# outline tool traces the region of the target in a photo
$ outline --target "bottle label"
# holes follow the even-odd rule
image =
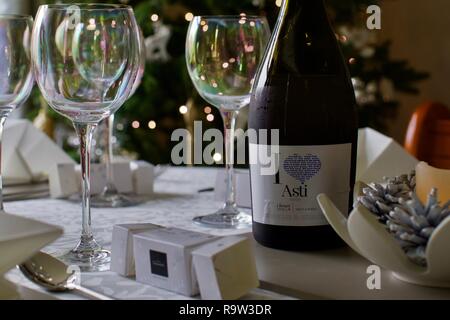
[[[348,210],[350,186],[351,162],[351,143],[334,145],[302,146],[283,146],[273,147],[265,145],[251,143],[249,148],[252,196],[253,221],[264,224],[283,226],[316,226],[327,225],[328,223],[320,208],[316,198],[318,194],[325,193],[330,197],[341,212],[346,213]],[[276,159],[276,165],[259,160],[263,158]],[[275,167],[279,170],[266,170]]]

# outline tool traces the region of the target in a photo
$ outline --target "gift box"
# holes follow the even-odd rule
[[[259,286],[259,282],[257,272],[255,258],[251,241],[248,237],[240,236],[231,236],[221,238],[201,246],[192,252],[194,268],[198,280],[201,297],[206,300],[232,300],[237,299],[247,294],[250,290]]]
[[[244,208],[251,208],[250,182],[249,171],[248,169],[235,169],[236,196],[236,202],[237,206]],[[216,176],[215,187],[215,200],[223,202],[225,201],[226,193],[226,188],[227,176],[225,170],[219,170]]]
[[[139,233],[134,235],[134,253],[136,264],[136,281],[148,284],[188,296],[193,296],[199,293],[198,283],[193,269],[191,252],[197,247],[201,245],[217,239],[217,237],[210,235],[174,228],[163,228]]]
[[[130,166],[130,162],[112,162],[113,170],[113,180],[116,187],[119,193],[129,193],[133,192],[133,185],[132,174]],[[91,168],[90,172],[91,190],[92,195],[99,194],[103,191],[105,187],[107,182],[107,178],[106,165],[101,163],[93,163],[90,168]],[[81,179],[81,167],[80,165],[77,165],[75,169],[77,173],[77,177]],[[79,184],[81,188],[81,180]]]
[[[144,161],[133,161],[129,162],[123,161],[113,163],[113,174],[114,184],[120,193],[133,193],[137,195],[150,195],[153,193],[154,173],[154,166]],[[52,198],[65,198],[81,191],[81,166],[71,162],[72,163],[56,163],[51,166],[49,170],[49,174],[50,194]],[[106,165],[95,163],[91,165],[90,174],[91,190],[92,195],[100,194],[105,188],[107,181]]]
[[[137,195],[151,195],[153,192],[153,183],[155,178],[154,167],[153,165],[145,161],[131,161],[130,166],[132,173],[132,180],[134,193]]]
[[[111,253],[111,271],[112,271],[124,276],[131,276],[135,275],[135,262],[133,242],[133,235],[143,232],[160,228],[163,228],[158,225],[147,223],[141,224],[127,224],[115,225],[113,229]]]

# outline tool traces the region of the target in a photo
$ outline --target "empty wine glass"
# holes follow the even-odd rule
[[[98,123],[112,114],[122,105],[131,92],[139,65],[140,45],[138,37],[137,25],[132,8],[124,5],[94,4],[55,4],[39,6],[33,30],[31,50],[36,80],[45,99],[54,110],[71,120],[80,139],[80,146],[82,177],[82,227],[81,238],[77,246],[61,258],[69,264],[78,265],[82,271],[100,271],[109,269],[110,253],[101,247],[94,238],[91,226],[90,197],[90,157],[92,134]]]
[[[223,207],[214,214],[194,218],[194,222],[200,225],[218,228],[242,228],[251,226],[251,216],[237,209],[235,201],[235,184],[233,170],[235,121],[240,109],[249,104],[252,84],[259,64],[262,59],[270,34],[269,26],[265,18],[241,15],[242,16],[197,16],[190,22],[186,43],[186,58],[189,74],[199,94],[207,101],[219,109],[224,123],[225,131],[225,165],[227,176],[226,198]]]
[[[30,16],[12,15],[6,15],[0,14],[0,163],[1,161],[1,147],[2,135],[5,122],[10,113],[24,102],[28,98],[33,86],[33,81],[30,51],[30,40],[33,21]],[[0,212],[4,210],[3,205],[1,171],[0,174]]]
[[[113,159],[113,141],[114,121],[115,115],[111,114],[108,118],[104,120],[103,127],[103,135],[105,138],[105,143],[106,149],[104,153],[104,160],[106,171],[107,182],[105,187],[101,194],[97,195],[92,198],[91,204],[93,207],[110,208],[128,207],[139,204],[140,202],[137,198],[130,195],[120,194],[114,182]],[[129,97],[132,96],[140,85],[145,69],[146,57],[144,37],[141,29],[139,27],[139,39],[142,50],[139,59],[139,68],[131,91]]]

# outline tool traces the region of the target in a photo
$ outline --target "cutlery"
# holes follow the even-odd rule
[[[50,255],[42,252],[39,252],[31,258],[29,260],[18,266],[21,271],[29,280],[38,285],[45,288],[49,291],[56,292],[73,291],[82,295],[88,298],[99,300],[112,300],[111,298],[104,295],[83,287],[78,284],[79,276],[76,272],[69,272],[69,268],[66,264]]]

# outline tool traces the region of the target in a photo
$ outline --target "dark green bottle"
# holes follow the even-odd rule
[[[358,133],[356,101],[350,76],[335,35],[329,22],[323,0],[285,0],[282,6],[277,23],[254,85],[250,106],[249,129],[279,129],[278,171],[267,174],[262,172],[258,154],[277,142],[260,138],[250,141],[251,178],[254,238],[261,244],[269,247],[291,250],[306,250],[336,247],[343,243],[324,218],[316,199],[318,194],[327,193],[341,211],[347,213],[351,209],[356,167],[357,137]]]

